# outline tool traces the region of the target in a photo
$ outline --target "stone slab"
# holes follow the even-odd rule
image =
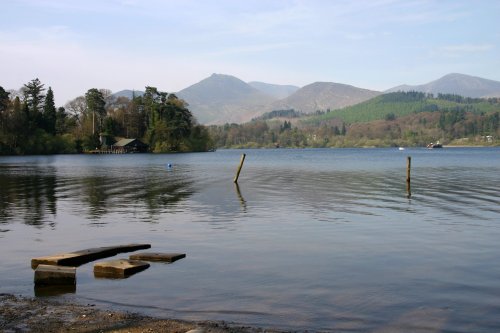
[[[37,266],[34,276],[34,281],[35,285],[39,286],[60,285],[76,285],[76,267],[68,267],[48,265],[42,265]]]
[[[116,255],[120,253],[129,252],[138,250],[151,248],[151,244],[127,244],[123,245],[100,247],[87,249],[66,253],[57,254],[49,256],[34,258],[31,261],[31,266],[34,270],[39,264],[66,266],[78,266],[96,260]]]
[[[122,259],[112,260],[113,261],[99,262],[94,265],[94,277],[117,278],[125,278],[136,273],[145,270],[151,266],[147,263],[142,261],[134,260]]]
[[[131,257],[128,257],[132,260],[138,260],[158,262],[167,262],[171,263],[178,260],[186,257],[186,254],[182,253],[170,253],[148,252],[140,252],[142,253],[137,253],[129,256]]]

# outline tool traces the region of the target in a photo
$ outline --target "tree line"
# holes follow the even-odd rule
[[[189,110],[186,102],[175,95],[160,91],[154,87],[147,87],[144,95],[130,98],[113,96],[110,90],[93,88],[88,90],[84,95],[77,97],[60,107],[56,107],[54,101],[54,92],[51,87],[46,88],[39,79],[33,79],[18,90],[7,91],[0,85],[0,154],[37,154],[76,153],[103,148],[120,138],[139,138],[149,145],[151,151],[156,152],[206,151],[214,148],[206,128],[198,124]]]
[[[338,147],[363,147],[418,146],[425,147],[428,143],[439,141],[445,144],[478,145],[500,144],[500,112],[481,114],[452,109],[433,112],[427,111],[400,117],[390,114],[384,119],[349,124],[337,119],[326,121],[312,125],[306,121],[294,120],[268,122],[261,120],[256,120],[243,124],[226,124],[222,126],[210,125],[209,130],[217,147],[232,148],[315,148]]]

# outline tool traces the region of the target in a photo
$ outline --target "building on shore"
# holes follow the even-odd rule
[[[117,153],[134,153],[147,152],[149,147],[149,146],[138,139],[134,138],[130,139],[125,138],[120,140],[112,145],[111,146],[111,150]]]

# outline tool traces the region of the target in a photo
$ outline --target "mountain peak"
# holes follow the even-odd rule
[[[239,122],[249,120],[256,115],[262,106],[275,100],[241,80],[231,75],[219,74],[213,73],[212,75],[178,92],[178,96],[188,102],[191,110],[198,120],[203,123]]]
[[[223,74],[214,73],[209,77],[206,79],[235,79],[239,80],[239,79],[231,75]]]
[[[315,82],[305,86],[286,98],[277,102],[272,105],[274,110],[281,109],[292,109],[307,113],[311,113],[319,110],[336,109],[356,104],[367,100],[381,94],[380,92],[355,87],[350,85],[330,82]]]

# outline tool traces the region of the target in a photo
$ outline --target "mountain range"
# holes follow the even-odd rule
[[[184,99],[189,105],[190,110],[200,123],[205,124],[239,123],[245,122],[268,111],[292,109],[306,113],[311,113],[319,110],[338,109],[357,104],[365,101],[384,93],[399,91],[418,91],[435,94],[455,94],[467,97],[500,97],[500,82],[462,74],[453,73],[426,84],[418,85],[401,85],[382,92],[365,89],[339,83],[327,82],[316,82],[300,88],[292,85],[277,85],[260,82],[245,82],[233,76],[221,74],[215,74],[176,93],[178,97]],[[139,91],[124,90],[114,94],[114,96],[132,97],[133,92],[136,96],[143,93]]]
[[[472,76],[456,73],[451,73],[429,83],[420,85],[401,85],[390,89],[385,92],[410,91],[416,91],[430,93],[437,95],[438,93],[447,94],[453,94],[460,95],[464,97],[481,98],[496,97],[500,97],[500,82]]]

